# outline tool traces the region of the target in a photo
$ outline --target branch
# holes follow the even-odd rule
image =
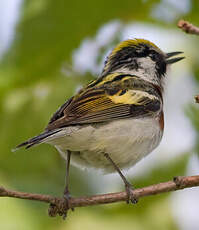
[[[197,27],[187,21],[185,21],[181,19],[180,21],[179,19],[177,26],[183,30],[185,32],[191,34],[199,35],[199,27]],[[198,103],[199,103],[199,95],[196,95],[195,98],[195,102]]]
[[[39,201],[49,203],[51,204],[49,212],[49,216],[56,216],[57,214],[65,216],[66,211],[69,209],[72,209],[76,207],[80,207],[96,205],[112,203],[126,201],[127,197],[126,192],[122,192],[105,194],[86,197],[71,198],[67,207],[63,207],[65,201],[63,198],[55,197],[48,195],[28,193],[16,191],[8,190],[0,186],[0,197],[11,197]],[[173,181],[170,181],[149,186],[133,190],[133,195],[137,198],[154,195],[162,193],[169,192],[186,188],[199,186],[199,175],[194,176],[182,177],[175,177]],[[64,212],[65,209],[65,213]]]
[[[196,95],[195,98],[195,102],[198,103],[199,103],[199,95]]]
[[[197,27],[187,21],[181,20],[179,20],[178,24],[177,24],[179,28],[180,28],[185,32],[191,34],[199,35],[199,27]]]

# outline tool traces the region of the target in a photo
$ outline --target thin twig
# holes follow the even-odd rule
[[[199,35],[199,27],[197,27],[187,21],[181,20],[180,20],[177,25],[178,25],[179,29],[180,28],[185,32],[191,34]]]
[[[182,177],[175,177],[173,181],[170,181],[149,186],[133,190],[133,193],[136,198],[138,198],[172,191],[179,190],[186,188],[199,186],[199,175],[194,176]],[[82,207],[96,205],[112,203],[126,201],[127,197],[126,192],[119,192],[117,193],[112,193],[92,196],[86,197],[71,198],[69,204],[69,208]],[[28,193],[10,190],[0,187],[0,197],[11,197],[39,201],[49,203],[57,207],[57,211],[53,214],[50,215],[54,217],[57,213],[60,214],[60,204],[63,204],[63,198],[55,197],[48,195]]]

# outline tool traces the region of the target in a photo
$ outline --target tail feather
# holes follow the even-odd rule
[[[18,145],[17,145],[15,149],[12,149],[13,152],[17,150],[22,147],[25,147],[27,149],[33,146],[34,145],[41,143],[43,140],[52,135],[60,131],[60,129],[55,129],[57,130],[45,131],[45,132],[40,134],[40,135],[34,137]]]

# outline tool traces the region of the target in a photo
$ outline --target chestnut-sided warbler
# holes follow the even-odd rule
[[[169,65],[183,59],[185,57],[170,58],[183,52],[165,53],[150,41],[142,39],[133,39],[124,41],[118,44],[107,57],[103,70],[100,76],[81,90],[62,105],[52,117],[43,133],[17,146],[17,148],[24,146],[27,148],[42,143],[47,143],[55,146],[67,162],[67,167],[66,186],[64,194],[67,202],[69,198],[68,179],[70,160],[72,164],[85,168],[91,167],[104,170],[106,173],[117,171],[124,182],[127,194],[127,203],[130,199],[134,204],[137,200],[133,195],[132,187],[122,173],[120,169],[128,168],[132,166],[158,146],[162,137],[164,128],[163,97],[164,79]]]

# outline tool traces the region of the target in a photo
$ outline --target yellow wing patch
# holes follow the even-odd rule
[[[122,95],[118,95],[122,92],[120,91],[116,94],[112,96],[108,96],[114,103],[119,104],[117,103],[127,104],[142,105],[142,102],[144,98],[146,102],[146,98],[150,99],[148,100],[153,100],[158,99],[157,97],[146,92],[138,90],[128,90],[127,92]]]

